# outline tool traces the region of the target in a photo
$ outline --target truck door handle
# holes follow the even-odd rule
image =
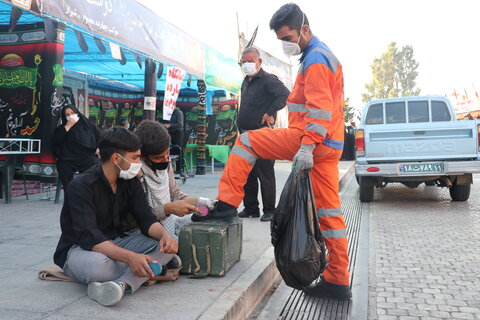
[[[425,135],[426,133],[426,131],[414,131],[414,135]]]

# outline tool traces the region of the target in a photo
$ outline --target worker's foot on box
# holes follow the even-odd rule
[[[109,281],[107,282],[92,282],[88,284],[87,293],[89,298],[90,298],[105,306],[112,306],[120,302],[123,296],[127,286],[126,284],[122,282],[118,283],[113,281]]]
[[[326,298],[330,298],[340,300],[349,300],[352,296],[351,291],[349,286],[344,285],[340,285],[327,282],[323,279],[316,284],[311,285],[304,289],[305,294],[311,296]]]
[[[273,212],[265,212],[260,219],[263,222],[267,222],[272,220],[273,218]]]
[[[239,218],[247,218],[249,217],[256,218],[260,217],[260,213],[258,212],[250,212],[244,209],[238,215]]]
[[[214,206],[212,210],[210,210],[208,214],[204,216],[202,216],[196,213],[192,214],[192,221],[197,222],[221,222],[230,224],[239,219],[238,218],[237,208],[233,206],[219,200]]]

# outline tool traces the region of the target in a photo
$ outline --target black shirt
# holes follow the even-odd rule
[[[266,113],[272,116],[276,116],[276,112],[286,106],[286,100],[290,93],[283,83],[274,75],[266,72],[261,68],[259,73],[251,79],[247,76],[243,81],[241,89],[241,104],[238,117],[238,126],[241,131],[246,130],[255,130],[266,126],[266,124],[261,124],[262,117]]]
[[[130,180],[118,179],[116,193],[113,193],[111,186],[104,174],[101,165],[96,165],[84,172],[71,181],[65,193],[65,201],[61,212],[60,221],[62,233],[54,255],[54,263],[63,268],[67,258],[67,254],[72,245],[78,245],[85,250],[91,250],[95,245],[124,235],[121,230],[121,221],[125,220],[128,212],[132,213],[142,233],[148,237],[148,230],[152,224],[158,221],[153,214],[148,204],[140,181],[136,178]]]

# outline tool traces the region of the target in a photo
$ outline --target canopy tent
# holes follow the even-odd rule
[[[182,84],[182,88],[196,88],[198,78],[206,81],[208,91],[222,89],[238,95],[242,76],[234,59],[226,57],[214,49],[205,45],[159,17],[139,3],[133,0],[123,0],[122,5],[110,8],[96,7],[104,2],[78,1],[69,1],[37,0],[39,7],[34,6],[30,12],[24,11],[16,24],[34,23],[44,21],[39,15],[59,21],[65,24],[64,44],[65,43],[64,68],[97,83],[120,82],[137,87],[138,89],[131,87],[131,91],[139,91],[144,85],[144,59],[151,58],[163,67],[163,75],[157,81],[157,91],[164,91],[166,79],[166,67],[171,66],[179,67],[189,72]],[[0,0],[0,24],[8,25],[10,21],[12,1]],[[118,60],[112,57],[110,43],[120,46],[126,61],[123,66]],[[82,52],[75,30],[82,33],[78,36],[84,39],[88,52]],[[101,41],[106,51],[102,53],[95,42],[94,37]],[[126,13],[119,10],[129,8]],[[141,69],[137,61],[142,63]]]
[[[61,108],[66,101],[66,93],[82,102],[76,105],[95,108],[104,123],[114,126],[116,117],[128,113],[136,120],[141,120],[145,113],[143,96],[158,95],[157,110],[161,113],[166,81],[167,66],[179,67],[188,72],[180,87],[179,105],[197,117],[198,121],[187,121],[192,129],[189,140],[198,138],[200,159],[204,159],[205,153],[201,148],[207,135],[208,127],[209,138],[218,137],[213,143],[229,144],[233,142],[237,132],[233,116],[237,107],[236,100],[227,101],[228,105],[218,105],[220,95],[226,97],[225,91],[238,94],[242,77],[236,61],[203,44],[162,19],[133,0],[113,1],[65,0],[0,0],[0,69],[3,79],[0,85],[0,137],[11,137],[19,135],[40,138],[42,142],[42,154],[26,156],[24,166],[27,174],[49,182],[55,177],[55,158],[51,152],[50,140],[53,128],[57,126]],[[152,91],[144,89],[146,76],[145,67],[147,60],[156,62],[158,78]],[[211,94],[201,96],[198,85],[200,78],[206,82],[206,89]],[[218,97],[212,113],[212,96]],[[135,107],[125,101],[132,97],[135,101]],[[210,111],[205,112],[206,103],[210,98]],[[78,87],[71,83],[84,83]],[[119,59],[118,49],[123,57]],[[193,108],[191,102],[199,107]]]

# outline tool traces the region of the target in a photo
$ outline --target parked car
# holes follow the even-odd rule
[[[365,203],[374,200],[374,188],[384,188],[388,183],[398,182],[413,189],[423,183],[448,188],[453,201],[465,201],[469,198],[472,181],[472,174],[480,172],[480,126],[477,120],[457,121],[450,101],[446,97],[430,96],[374,100],[367,103],[362,114],[361,122],[356,132],[356,150],[355,173],[360,189],[360,200]]]

